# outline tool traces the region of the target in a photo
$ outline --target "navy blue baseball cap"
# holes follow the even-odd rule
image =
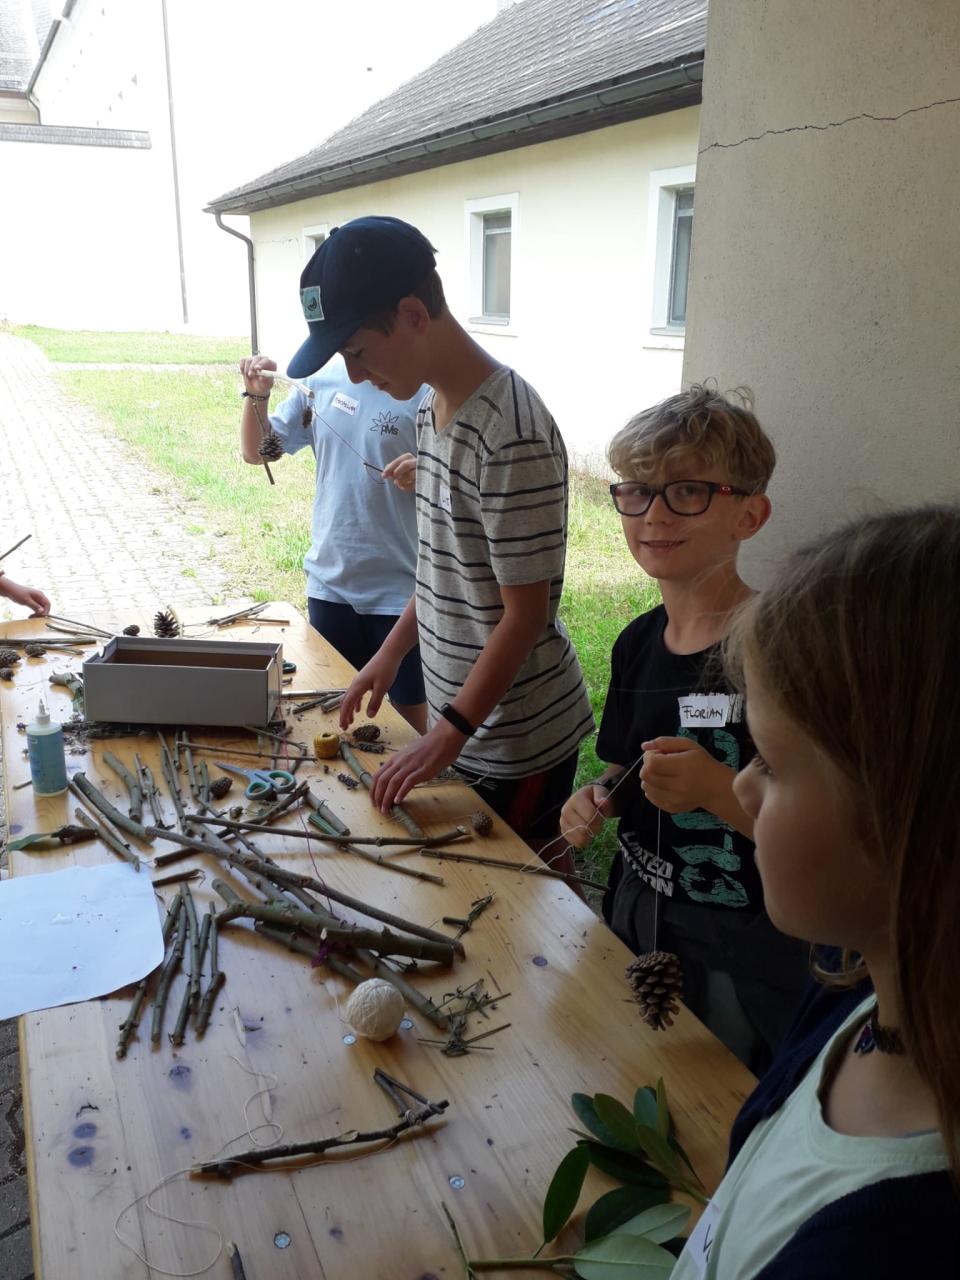
[[[375,310],[393,306],[420,286],[435,266],[435,250],[419,230],[402,220],[385,216],[366,216],[333,228],[308,262],[300,278],[300,299],[310,334],[288,365],[287,374],[295,378],[305,377],[323,367]]]

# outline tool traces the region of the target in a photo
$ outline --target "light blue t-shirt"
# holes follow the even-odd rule
[[[340,356],[333,359],[324,369],[304,380],[314,392],[314,402],[295,389],[269,420],[290,455],[310,445],[316,458],[316,489],[312,517],[312,544],[304,560],[308,597],[352,606],[359,614],[399,615],[414,593],[417,552],[417,528],[414,492],[403,492],[365,466],[359,455],[380,469],[404,452],[417,454],[415,412],[428,387],[406,402],[396,401],[369,383],[351,384]],[[314,409],[309,426],[302,425],[307,407]]]

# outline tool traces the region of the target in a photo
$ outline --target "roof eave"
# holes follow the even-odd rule
[[[677,64],[587,92],[558,99],[497,119],[489,120],[342,163],[212,201],[207,207],[208,212],[249,214],[301,200],[313,195],[324,195],[362,185],[577,134],[700,103],[703,68],[702,52]]]

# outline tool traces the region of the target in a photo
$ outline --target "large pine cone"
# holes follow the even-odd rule
[[[639,955],[626,969],[626,975],[643,1018],[652,1029],[658,1030],[671,1026],[679,1008],[682,989],[682,974],[679,958],[672,953],[659,950]]]
[[[493,821],[489,814],[484,811],[476,811],[470,815],[470,822],[475,832],[479,835],[484,837],[490,834],[493,826]]]
[[[210,795],[215,798],[220,799],[227,795],[233,785],[233,780],[225,776],[221,776],[216,778],[211,782],[209,787]]]
[[[7,667],[11,667],[20,662],[20,655],[18,651],[11,649],[0,650],[0,666]]]
[[[171,638],[180,636],[180,623],[174,611],[170,607],[157,611],[154,620],[154,635],[160,638]]]
[[[140,633],[140,627],[136,624],[131,624],[123,628],[123,635],[131,637],[138,636]]]
[[[265,461],[275,461],[282,457],[284,453],[283,442],[278,434],[272,431],[262,439],[258,449],[259,456]]]
[[[368,723],[360,726],[352,732],[353,741],[360,742],[369,743],[377,741],[381,735],[381,730],[379,726],[373,723]]]

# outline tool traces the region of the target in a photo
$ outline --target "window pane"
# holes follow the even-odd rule
[[[483,315],[509,320],[510,308],[511,226],[511,216],[509,212],[483,215]]]
[[[692,234],[694,190],[686,190],[676,194],[668,314],[668,323],[672,325],[685,325],[686,315],[690,251]]]

